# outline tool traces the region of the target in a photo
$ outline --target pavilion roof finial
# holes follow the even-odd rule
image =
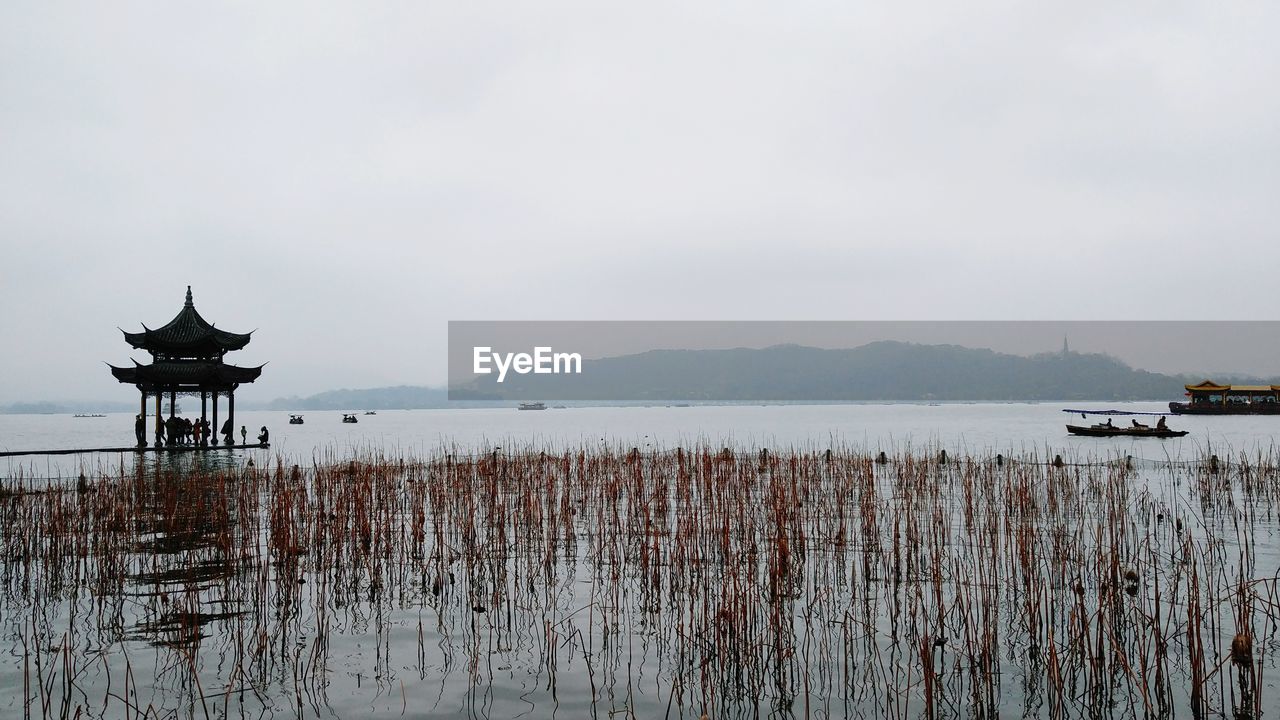
[[[190,285],[188,285],[186,293],[185,304],[186,307],[193,307],[193,299]]]

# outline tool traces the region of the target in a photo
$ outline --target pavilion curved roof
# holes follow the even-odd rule
[[[112,374],[119,382],[138,385],[173,387],[199,387],[212,389],[253,382],[260,376],[264,366],[250,367],[241,367],[220,362],[160,361],[145,366],[134,361],[134,367],[118,367],[109,365]]]
[[[252,333],[235,333],[219,329],[205,320],[194,308],[191,290],[189,285],[184,306],[174,318],[162,327],[152,330],[144,325],[141,333],[131,333],[122,330],[126,340],[132,347],[152,352],[173,355],[204,356],[219,355],[226,352],[242,349],[250,342]]]

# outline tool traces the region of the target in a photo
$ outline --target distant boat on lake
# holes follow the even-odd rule
[[[342,423],[357,423],[358,421],[357,417],[353,414],[343,413]]]
[[[72,417],[79,418],[102,418],[107,416],[104,414],[76,414]]]
[[[527,402],[518,404],[518,410],[543,410],[547,409],[546,403],[541,402]]]
[[[290,414],[289,424],[298,425],[304,424],[303,415]]]

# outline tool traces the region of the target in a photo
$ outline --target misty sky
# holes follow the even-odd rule
[[[262,399],[343,387],[444,383],[446,321],[478,319],[1277,319],[1280,203],[1280,4],[1263,2],[503,3],[73,3],[6,1],[0,11],[0,401],[134,397],[103,366],[135,358],[116,328],[158,327],[179,309],[188,283],[204,316],[231,331],[259,330],[237,363],[271,362],[250,397]]]

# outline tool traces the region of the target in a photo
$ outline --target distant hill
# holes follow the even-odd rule
[[[18,402],[6,405],[0,406],[0,414],[65,414],[137,412],[139,406],[137,401],[129,403],[112,401],[78,401],[76,402]]]
[[[265,409],[280,410],[343,410],[347,411],[366,410],[434,408],[449,407],[446,389],[417,386],[396,386],[370,389],[342,389],[328,391],[306,397],[295,396],[275,399],[264,405]]]
[[[1203,379],[1136,370],[1109,355],[1054,352],[1027,357],[950,345],[922,345],[884,340],[850,349],[824,349],[794,345],[780,345],[762,349],[694,350],[656,350],[630,355],[586,361],[581,375],[507,375],[505,382],[498,384],[494,373],[471,384],[469,390],[500,395],[504,400],[821,401],[918,401],[1181,400],[1185,384]]]

